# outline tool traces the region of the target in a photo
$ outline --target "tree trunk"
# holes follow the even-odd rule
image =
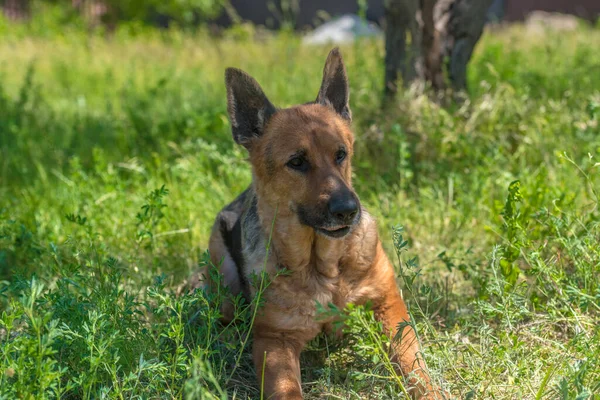
[[[432,51],[437,51],[439,59],[443,64],[443,68],[446,73],[451,86],[453,90],[466,90],[466,76],[467,66],[476,44],[481,37],[486,20],[488,10],[494,0],[439,0],[434,11],[434,18],[436,22],[436,32],[439,36],[439,45]]]
[[[25,19],[29,17],[30,11],[30,0],[5,0],[3,3],[2,8],[5,15],[8,19],[13,20]]]
[[[428,81],[435,90],[443,90],[449,85],[454,91],[466,90],[466,69],[474,48],[482,33],[486,20],[487,11],[494,0],[385,0],[386,23],[385,48],[385,95],[393,95],[397,89],[396,84],[399,72],[405,85],[418,77]],[[410,34],[410,48],[407,42],[407,34]]]
[[[439,35],[436,31],[435,17],[435,7],[438,0],[421,0],[422,32],[423,37],[422,44],[422,52],[424,61],[423,70],[423,78],[430,83],[435,90],[441,90],[445,88],[444,75],[442,69],[442,59],[439,53]]]
[[[385,93],[389,96],[395,94],[397,90],[398,73],[400,72],[403,84],[406,85],[416,78],[420,54],[421,31],[417,18],[417,14],[419,10],[419,0],[385,0],[384,4],[386,20],[385,33]]]

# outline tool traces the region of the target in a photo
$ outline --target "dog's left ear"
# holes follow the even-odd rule
[[[330,51],[324,67],[322,84],[317,97],[316,103],[328,106],[332,106],[335,111],[347,121],[351,121],[352,117],[351,111],[349,105],[349,90],[347,74],[345,68],[339,49],[336,47]]]

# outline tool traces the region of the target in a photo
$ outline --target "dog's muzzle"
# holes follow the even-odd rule
[[[327,205],[327,215],[323,224],[315,230],[324,235],[334,238],[339,238],[343,237],[349,233],[354,225],[360,220],[360,204],[357,197],[351,190],[345,188],[332,194]]]

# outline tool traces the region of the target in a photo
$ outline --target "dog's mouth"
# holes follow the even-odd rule
[[[343,225],[345,226],[324,227],[314,228],[317,232],[329,237],[335,238],[339,238],[343,237],[349,233],[351,229],[351,226],[347,225]]]
[[[361,212],[360,209],[352,221],[342,221],[331,218],[324,218],[317,212],[312,213],[308,212],[308,209],[298,205],[297,212],[300,223],[313,229],[318,234],[325,237],[337,239],[345,237],[352,231],[354,227],[358,225],[361,218]]]

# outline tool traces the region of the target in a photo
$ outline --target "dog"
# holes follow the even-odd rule
[[[333,304],[343,309],[347,303],[361,304],[370,303],[376,317],[392,340],[391,357],[399,372],[408,379],[412,398],[443,398],[434,388],[421,356],[416,334],[410,325],[406,306],[397,288],[393,266],[385,254],[377,234],[376,222],[362,206],[352,186],[351,173],[354,138],[351,128],[352,115],[349,104],[349,88],[346,70],[339,50],[335,48],[329,54],[324,67],[321,86],[315,101],[285,109],[275,108],[254,78],[239,69],[227,68],[225,74],[228,112],[234,141],[247,149],[252,170],[252,184],[216,216],[209,243],[211,262],[218,267],[224,283],[233,293],[251,299],[258,291],[250,282],[254,274],[267,273],[271,280],[263,295],[264,305],[258,310],[253,328],[253,358],[259,382],[263,382],[265,399],[302,399],[299,356],[305,344],[323,331],[333,332],[333,321],[318,319],[316,304]],[[232,304],[223,307],[224,319],[233,317]]]

